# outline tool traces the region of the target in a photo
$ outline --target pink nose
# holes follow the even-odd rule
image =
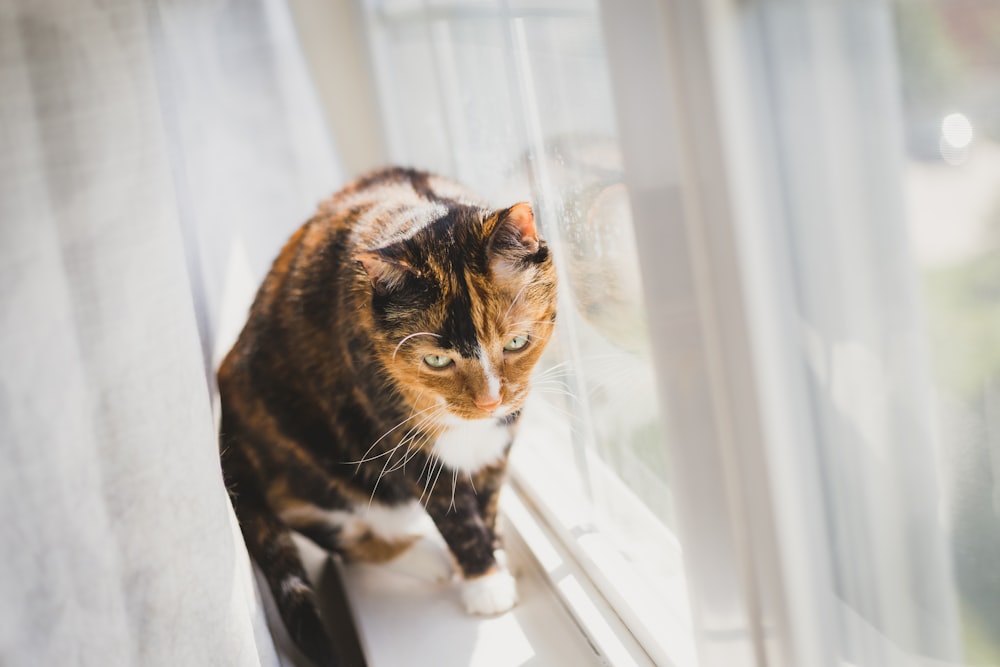
[[[487,396],[489,397],[481,397],[476,399],[475,403],[477,407],[485,411],[492,411],[501,405],[501,399],[499,396],[493,397]]]

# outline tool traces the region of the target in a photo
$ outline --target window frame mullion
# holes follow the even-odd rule
[[[709,37],[718,18],[707,3],[646,0],[605,0],[601,6],[626,175],[633,209],[662,406],[669,428],[668,446],[673,472],[670,488],[674,491],[692,601],[692,618],[702,667],[795,665],[779,561],[756,376],[739,253],[738,224],[723,124],[716,94],[720,66]],[[665,262],[665,249],[682,249]]]

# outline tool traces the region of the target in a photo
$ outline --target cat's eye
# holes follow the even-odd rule
[[[442,369],[447,367],[454,362],[450,357],[443,355],[435,355],[426,355],[423,360],[430,367],[437,369]]]
[[[505,351],[514,351],[522,349],[528,344],[529,340],[528,336],[520,335],[509,340],[504,346]]]

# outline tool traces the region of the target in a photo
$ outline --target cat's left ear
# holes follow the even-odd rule
[[[542,243],[538,237],[532,207],[527,203],[522,202],[500,212],[490,220],[492,227],[485,230],[490,235],[488,244],[491,269],[494,277],[502,281],[515,281],[524,276],[533,260],[537,261],[541,256]]]
[[[530,203],[520,202],[509,208],[499,212],[495,219],[493,227],[490,231],[490,251],[497,254],[513,254],[525,256],[535,254],[539,248],[539,240],[535,224],[534,215]]]

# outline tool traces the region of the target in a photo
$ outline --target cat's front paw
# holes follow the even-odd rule
[[[465,580],[462,585],[462,597],[467,613],[474,615],[494,615],[502,613],[512,608],[518,602],[515,579],[506,569],[499,569],[491,573],[472,579]]]

